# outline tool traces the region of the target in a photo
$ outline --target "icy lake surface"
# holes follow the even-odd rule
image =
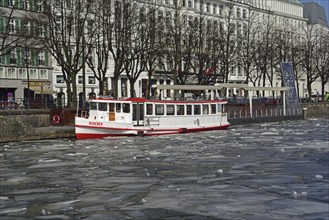
[[[329,120],[315,119],[313,120],[236,126],[232,130],[153,137],[135,137],[111,139],[75,141],[66,139],[2,144],[0,148],[0,219],[113,219],[117,220],[126,219],[233,219],[266,220],[306,219],[315,220],[329,219]]]

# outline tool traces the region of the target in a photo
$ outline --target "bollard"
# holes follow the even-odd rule
[[[303,119],[306,120],[307,118],[307,108],[303,108],[302,111],[303,109]]]

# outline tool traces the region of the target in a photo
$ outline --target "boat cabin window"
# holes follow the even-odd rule
[[[146,115],[153,115],[153,104],[146,104]]]
[[[123,103],[123,112],[126,113],[130,113],[130,104],[128,103]]]
[[[155,114],[158,115],[164,115],[164,105],[162,104],[156,104],[155,107]]]
[[[203,114],[209,114],[209,105],[207,104],[202,106],[203,110]]]
[[[201,106],[199,105],[194,105],[194,115],[200,115],[201,113]]]
[[[109,103],[109,112],[114,112],[114,110],[115,104],[113,103]]]
[[[175,106],[173,105],[168,105],[166,106],[167,114],[168,115],[174,115],[175,113]]]
[[[220,104],[218,104],[217,112],[219,113],[222,112],[222,105]]]
[[[116,112],[120,113],[121,111],[121,107],[122,103],[116,103]]]
[[[95,102],[90,102],[89,107],[90,110],[97,110],[97,103]]]
[[[211,114],[216,114],[216,104],[211,104]]]
[[[101,111],[107,111],[107,103],[98,103],[98,110]]]
[[[185,115],[185,111],[183,110],[185,110],[184,105],[177,105],[177,115]]]
[[[186,105],[186,111],[187,115],[192,115],[192,105]]]

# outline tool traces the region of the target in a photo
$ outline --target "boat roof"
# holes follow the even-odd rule
[[[154,85],[154,87],[156,87],[161,90],[162,89],[182,90],[191,90],[189,91],[198,90],[220,90],[224,88],[240,88],[242,89],[255,91],[259,90],[264,91],[262,90],[269,91],[284,91],[288,90],[288,87],[252,87],[246,84],[228,83],[218,83],[220,84],[210,85]]]
[[[194,103],[192,104],[198,103],[202,104],[203,103],[222,103],[224,104],[228,102],[225,100],[164,100],[152,99],[138,98],[140,97],[132,98],[125,98],[119,99],[109,98],[100,97],[93,99],[89,99],[89,101],[94,102],[115,102],[113,103],[122,102],[141,102],[164,103],[183,104],[190,103]]]

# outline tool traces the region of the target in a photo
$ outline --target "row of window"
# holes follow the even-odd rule
[[[62,75],[56,75],[56,83],[63,84],[64,82],[64,76]],[[95,78],[95,76],[88,76],[88,84],[94,84],[96,83]],[[83,82],[83,76],[78,76],[78,84],[82,84]]]
[[[222,112],[223,109],[222,104],[162,104],[146,103],[146,116],[159,115],[165,115],[169,116],[174,115],[201,115],[216,114]],[[126,113],[130,113],[130,103],[111,103],[108,105],[107,103],[102,103],[90,102],[90,110],[107,111],[109,106],[109,112]]]
[[[30,21],[18,19],[2,17],[0,17],[0,33],[6,33],[7,30],[9,35],[10,34],[24,34],[24,36],[44,37],[47,29],[47,25],[41,22],[34,21]]]
[[[22,48],[16,48],[12,50],[7,54],[3,56],[0,56],[0,64],[11,65],[9,64],[15,65],[19,65],[26,66],[27,63],[30,66],[48,66],[48,52],[43,50],[41,51],[37,49],[31,49],[26,55],[26,51]]]
[[[44,11],[44,0],[0,0],[0,6],[7,7],[9,7],[17,9],[29,10],[41,12]]]
[[[0,67],[0,78],[17,79],[27,79],[27,69],[25,68],[17,68],[7,67],[9,68]],[[47,79],[49,78],[48,74],[48,70],[42,69],[29,69],[29,78],[32,79]]]
[[[221,112],[222,110],[222,105],[220,104],[160,104],[146,103],[146,115],[152,116],[153,115],[201,115],[216,114]]]

